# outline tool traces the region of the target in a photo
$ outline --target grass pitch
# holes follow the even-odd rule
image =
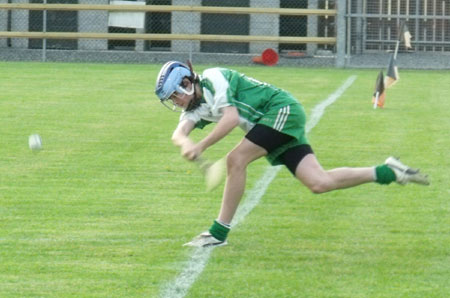
[[[182,244],[209,227],[220,207],[221,189],[206,194],[200,172],[194,165],[184,161],[169,140],[179,116],[160,105],[153,94],[154,82],[160,65],[103,65],[20,63],[0,63],[0,297],[158,297],[162,288],[180,272],[190,253]],[[230,233],[228,246],[214,250],[206,268],[189,292],[189,297],[446,297],[450,291],[450,189],[448,179],[450,168],[450,76],[449,72],[400,70],[401,80],[387,92],[385,109],[373,110],[370,102],[377,70],[306,69],[274,67],[234,67],[251,76],[286,89],[299,98],[308,113],[354,73],[359,77],[339,100],[327,109],[319,124],[310,132],[309,139],[324,168],[344,166],[367,166],[379,164],[389,155],[400,156],[405,163],[419,167],[432,178],[430,187],[368,184],[359,187],[314,196],[284,169],[280,171],[260,203],[239,226]],[[211,159],[220,158],[237,143],[243,134],[238,129],[204,154]],[[248,190],[252,187],[269,164],[260,159],[249,167]],[[27,137],[34,133],[41,134],[44,149],[36,154],[27,147]],[[194,138],[199,139],[208,132],[208,128],[203,131],[194,131]]]

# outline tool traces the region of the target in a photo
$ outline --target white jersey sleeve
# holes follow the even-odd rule
[[[204,97],[207,103],[211,106],[213,114],[219,113],[220,109],[227,106],[231,105],[231,98],[229,98],[230,93],[229,90],[230,85],[228,81],[220,70],[219,68],[212,68],[204,71],[202,79],[207,81],[212,84],[212,91],[208,88],[203,88]]]
[[[208,87],[203,87],[202,90],[204,102],[197,108],[192,111],[181,113],[180,120],[188,119],[198,124],[203,120],[203,125],[196,125],[199,127],[203,127],[205,123],[214,122],[218,122],[223,115],[222,107],[223,108],[231,105],[229,95],[229,83],[218,68],[212,68],[204,71],[201,77],[201,81],[206,80]]]

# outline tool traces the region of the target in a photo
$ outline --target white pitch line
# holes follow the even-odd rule
[[[315,127],[323,115],[325,109],[336,101],[346,90],[348,88],[353,84],[356,79],[355,75],[348,78],[340,87],[325,100],[320,103],[314,107],[311,113],[310,118],[306,124],[306,133],[309,133],[311,129]]]
[[[208,248],[196,248],[180,274],[162,290],[161,297],[166,298],[180,298],[185,297],[189,290],[205,267],[208,261],[214,247]],[[259,204],[260,200],[265,193],[268,186],[276,176],[282,166],[268,166],[262,177],[256,183],[252,189],[246,194],[246,198],[238,210],[233,220],[232,225],[234,227],[244,220],[247,215]],[[352,75],[345,82],[326,99],[314,107],[305,129],[307,134],[315,127],[323,115],[326,108],[335,102],[356,80],[356,76]]]

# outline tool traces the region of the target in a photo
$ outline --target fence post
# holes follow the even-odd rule
[[[318,23],[319,19],[318,16],[314,15],[312,16],[308,16],[307,19],[307,36],[318,36]],[[318,47],[317,44],[308,43],[306,46],[308,56],[314,56],[316,53]],[[308,1],[308,9],[318,9],[319,1],[317,0],[312,0]],[[325,37],[329,37],[328,36],[325,32]]]
[[[346,0],[338,0],[337,3],[336,27],[336,58],[335,62],[337,68],[341,68],[345,67],[345,63],[346,29],[346,24],[345,20],[346,16]]]
[[[44,38],[43,37],[42,44],[42,62],[46,62],[46,56],[47,40]],[[47,10],[44,9],[43,12],[43,27],[42,31],[45,33],[47,30]],[[47,4],[47,0],[44,0],[43,3],[43,4]]]

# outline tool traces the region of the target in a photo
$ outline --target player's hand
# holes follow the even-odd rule
[[[191,141],[188,141],[184,143],[181,149],[181,155],[188,160],[192,161],[196,159],[201,155],[202,151],[201,147],[197,144],[196,144]]]

